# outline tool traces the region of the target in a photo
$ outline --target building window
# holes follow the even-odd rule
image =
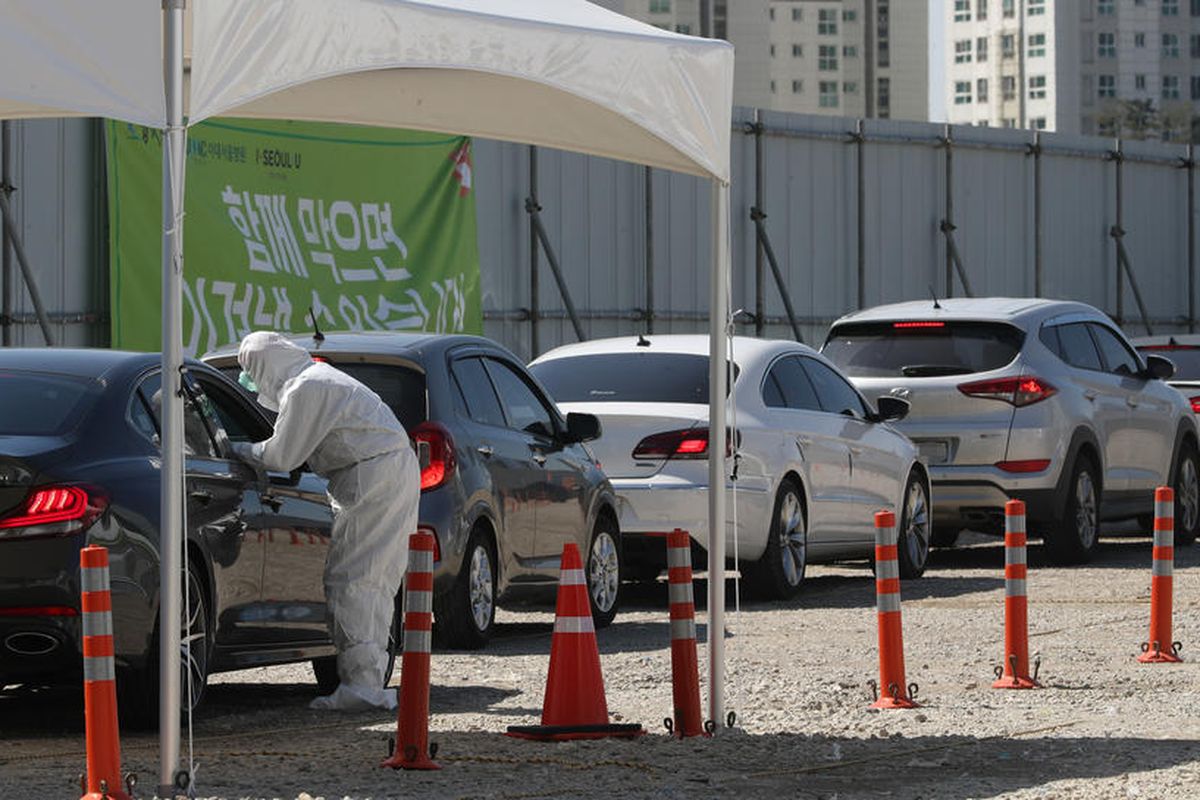
[[[819,106],[826,108],[836,108],[839,106],[838,85],[837,81],[821,81],[819,84]]]
[[[954,105],[959,105],[970,104],[972,101],[972,87],[970,81],[955,81]]]
[[[818,34],[823,35],[836,35],[838,31],[837,22],[838,11],[833,9],[820,9],[818,12],[819,16],[818,23]]]
[[[976,98],[978,103],[986,103],[988,100],[988,80],[985,78],[981,78],[976,80]]]
[[[803,92],[803,80],[792,80],[792,94],[799,94]]]
[[[1031,58],[1036,57],[1045,57],[1045,46],[1046,36],[1042,33],[1037,34],[1032,34],[1027,37],[1027,56]]]
[[[1012,129],[1016,127],[1016,122],[1015,118],[1002,118],[1002,127]]]
[[[1027,5],[1026,12],[1027,16],[1031,16],[1044,15],[1045,9],[1044,0],[1027,0]]]
[[[776,93],[776,81],[772,78],[769,83],[770,91],[772,94]]]
[[[955,64],[968,63],[972,62],[972,41],[969,39],[955,41]]]
[[[1164,33],[1162,36],[1162,56],[1165,58],[1178,58],[1180,54],[1179,42],[1178,35],[1173,33]]]
[[[775,10],[772,6],[768,11],[769,20],[773,22],[776,18],[775,14]]]
[[[1097,0],[1097,15],[1110,16],[1115,14],[1115,0]]]
[[[653,14],[656,13],[670,13],[670,0],[650,0],[649,5],[649,12]]]
[[[1161,81],[1161,96],[1163,100],[1177,100],[1180,98],[1179,77],[1175,75],[1163,75]]]
[[[858,87],[857,82],[844,82],[842,89],[844,94],[858,94]]]
[[[1043,75],[1029,76],[1029,99],[1033,100],[1038,99],[1045,99],[1046,95],[1046,77]]]
[[[1046,117],[1035,117],[1030,120],[1030,128],[1036,130],[1046,130]]]
[[[1200,17],[1200,0],[1191,0],[1190,6],[1191,10],[1191,17]]]
[[[1178,0],[1162,0],[1162,12],[1163,16],[1179,16],[1179,7]]]
[[[890,78],[879,78],[877,82],[877,110],[880,117],[886,117],[890,116]]]
[[[857,14],[856,10],[844,10],[842,13],[842,22],[857,22]]]
[[[776,47],[773,43],[769,45],[769,56],[773,58],[776,56]]]
[[[819,54],[818,69],[821,71],[836,71],[838,68],[837,47],[833,45],[819,45]]]
[[[675,31],[682,34],[690,35],[691,29],[690,24],[680,23],[675,25]]]
[[[1004,18],[1011,18],[1015,17],[1015,0],[1002,0],[1002,14]]]
[[[976,62],[987,62],[988,48],[988,37],[978,37],[976,41]]]
[[[1116,51],[1115,34],[1111,32],[1102,32],[1098,34],[1098,50],[1097,55],[1102,58],[1112,58],[1116,56]]]
[[[1146,76],[1143,74],[1136,74],[1135,77],[1135,89],[1139,91],[1144,91],[1146,88]]]
[[[1006,101],[1010,101],[1016,99],[1016,80],[1015,76],[1003,76],[1001,79],[1002,99]]]
[[[1116,83],[1114,75],[1098,75],[1098,86],[1097,93],[1100,98],[1114,98],[1116,95]]]
[[[1200,34],[1190,34],[1190,54],[1191,58],[1196,59],[1200,58]]]
[[[970,0],[955,0],[954,11],[954,22],[971,22]]]
[[[1015,57],[1015,38],[1013,34],[1003,34],[1001,37],[1001,43],[1002,59],[1008,59]]]
[[[1200,76],[1192,76],[1190,80],[1190,91],[1192,100],[1200,100]]]
[[[990,122],[986,119],[981,119],[976,122],[976,127],[990,127]]]
[[[792,21],[803,21],[803,12],[802,8],[797,7],[793,7],[791,11],[791,17]]]
[[[1141,48],[1145,47],[1145,33],[1135,33],[1134,38],[1134,43],[1135,47]]]
[[[801,44],[795,43],[792,46],[792,57],[803,57],[803,49]]]
[[[848,45],[843,47],[842,52],[843,57],[848,58],[857,58],[857,46]]]
[[[975,16],[978,21],[983,21],[987,19],[988,6],[989,0],[976,0]]]

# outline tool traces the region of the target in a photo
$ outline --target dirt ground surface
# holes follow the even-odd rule
[[[193,731],[197,798],[710,798],[1130,798],[1191,800],[1200,794],[1200,546],[1177,550],[1174,637],[1184,643],[1183,665],[1140,665],[1134,660],[1149,629],[1150,541],[1144,537],[1108,538],[1092,565],[1067,569],[1047,567],[1035,543],[1030,549],[1030,648],[1041,656],[1041,691],[1003,691],[990,688],[1003,643],[1003,549],[997,539],[969,536],[966,547],[934,553],[927,577],[902,584],[907,680],[919,684],[920,709],[873,711],[868,681],[878,677],[873,582],[865,564],[810,567],[805,590],[788,603],[747,602],[727,615],[727,706],[738,718],[714,738],[672,739],[661,723],[671,712],[671,672],[665,584],[629,587],[617,622],[598,634],[609,712],[614,721],[643,723],[648,734],[635,740],[538,743],[502,736],[509,724],[538,723],[551,643],[552,610],[544,607],[503,611],[497,637],[483,653],[433,652],[430,735],[438,745],[438,772],[397,772],[379,767],[397,727],[390,713],[337,714],[306,709],[316,690],[307,664],[215,675]],[[78,776],[84,767],[81,693],[64,689],[35,691],[19,688],[0,694],[0,790],[5,798],[78,798]],[[154,735],[125,735],[123,762],[141,777],[138,797],[150,797],[157,782],[158,741]],[[700,645],[702,691],[707,709],[706,645]],[[695,589],[702,606],[705,586],[701,579]]]

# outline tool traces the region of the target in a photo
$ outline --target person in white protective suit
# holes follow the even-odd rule
[[[292,471],[307,462],[311,470],[327,478],[334,516],[331,542],[323,577],[331,635],[336,648],[340,685],[332,694],[314,699],[310,708],[339,710],[396,709],[396,691],[384,688],[388,639],[396,596],[406,567],[409,536],[417,530],[420,480],[418,461],[404,428],[376,393],[363,384],[328,364],[314,361],[307,351],[275,332],[254,332],[243,338],[237,358],[263,406],[278,412],[273,435],[262,443],[238,443],[234,448],[241,459],[270,471]]]

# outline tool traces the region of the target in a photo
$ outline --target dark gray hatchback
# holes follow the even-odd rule
[[[453,647],[480,648],[491,636],[497,602],[538,593],[556,585],[564,544],[575,542],[583,555],[595,626],[607,626],[617,613],[622,574],[621,550],[615,498],[608,480],[584,443],[599,436],[599,422],[593,415],[571,414],[564,420],[543,389],[513,354],[486,338],[458,335],[380,333],[334,333],[293,339],[313,354],[368,385],[392,408],[418,448],[422,468],[419,524],[436,535],[434,613],[439,639]],[[208,354],[203,360],[235,378],[239,375],[235,347]]]

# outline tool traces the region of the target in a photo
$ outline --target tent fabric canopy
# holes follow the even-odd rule
[[[295,118],[453,132],[555,147],[727,180],[732,102],[733,49],[728,43],[669,33],[579,0],[193,0],[190,123],[214,116]]]

